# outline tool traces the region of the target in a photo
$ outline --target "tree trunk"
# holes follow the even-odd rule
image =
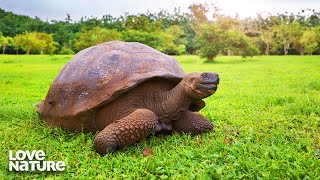
[[[302,56],[306,53],[305,52],[303,48],[297,48],[296,50],[298,51],[301,56]]]
[[[290,44],[289,42],[285,42],[284,45],[284,51],[285,55],[287,55],[289,50]]]
[[[265,44],[267,45],[265,52],[266,55],[269,55],[270,45],[269,44]]]
[[[209,63],[213,62],[216,56],[212,55],[213,56],[207,56],[207,58],[206,62]]]
[[[300,55],[303,56],[304,55],[304,51],[299,51]]]
[[[284,45],[284,52],[286,56],[288,53],[288,49],[286,45]]]
[[[3,50],[2,54],[4,54],[6,49],[6,45],[3,45]]]

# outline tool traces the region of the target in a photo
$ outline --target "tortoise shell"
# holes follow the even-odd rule
[[[55,126],[61,126],[62,121],[74,120],[77,119],[83,127],[85,131],[92,131],[93,127],[94,115],[95,109],[108,103],[114,100],[122,94],[128,91],[144,81],[157,77],[162,77],[176,84],[186,75],[176,59],[141,43],[131,42],[111,41],[85,49],[76,54],[63,68],[51,86],[45,99],[37,105],[40,117]],[[75,129],[81,130],[80,127]]]

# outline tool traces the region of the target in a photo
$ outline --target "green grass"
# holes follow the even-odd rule
[[[93,149],[94,134],[81,134],[69,133],[58,128],[51,128],[41,121],[36,113],[35,105],[44,98],[48,89],[59,71],[71,56],[6,56],[0,56],[0,140],[1,146],[0,167],[0,179],[34,178],[75,179],[99,178],[130,179],[142,178],[149,179],[205,179],[221,178],[278,179],[318,179],[320,174],[320,56],[265,56],[248,59],[243,59],[239,57],[218,57],[214,64],[204,64],[197,56],[183,56],[177,57],[186,72],[199,71],[210,71],[219,72],[221,83],[216,94],[206,99],[207,106],[201,113],[215,123],[215,132],[195,136],[175,134],[171,136],[152,136],[133,145],[126,149],[101,157]],[[56,161],[61,160],[67,163],[66,171],[57,173],[25,172],[8,172],[8,150],[26,150],[36,150],[43,149],[46,153],[46,160]],[[146,146],[151,148],[155,155],[151,157],[142,157],[142,151]]]

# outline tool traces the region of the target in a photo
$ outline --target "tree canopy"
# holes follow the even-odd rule
[[[87,47],[110,40],[137,41],[148,45],[168,54],[175,55],[184,53],[193,54],[198,54],[210,61],[220,54],[229,54],[240,55],[244,57],[260,54],[274,54],[278,55],[295,54],[320,54],[320,13],[312,9],[303,10],[296,14],[286,12],[282,14],[264,16],[259,14],[256,18],[241,19],[238,17],[233,17],[222,14],[217,7],[204,4],[194,4],[189,7],[190,13],[182,13],[178,8],[172,13],[165,11],[161,11],[157,13],[146,13],[135,15],[125,14],[119,17],[114,17],[110,15],[105,15],[101,18],[89,17],[91,18],[84,17],[77,21],[72,20],[72,15],[67,14],[65,21],[43,21],[37,17],[32,18],[27,16],[17,15],[0,9],[0,44],[2,53],[32,53],[36,54],[51,53],[68,54],[77,52]]]

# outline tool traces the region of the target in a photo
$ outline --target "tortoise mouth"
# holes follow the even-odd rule
[[[218,86],[218,84],[216,83],[212,83],[204,82],[206,83],[201,83],[197,85],[198,90],[199,89],[212,90],[217,90]]]

